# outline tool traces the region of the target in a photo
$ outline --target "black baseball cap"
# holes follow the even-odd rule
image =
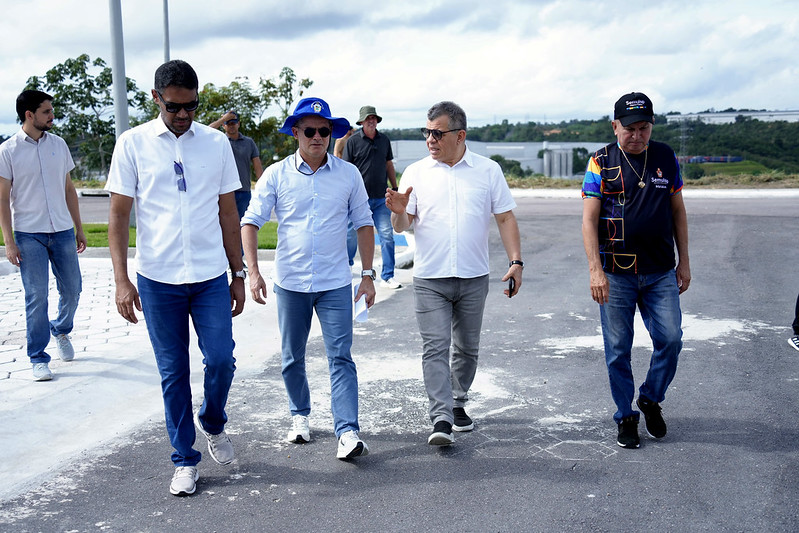
[[[239,122],[239,115],[236,110],[231,110],[227,113],[233,114],[233,118],[229,119],[224,123],[227,124],[235,122]]]
[[[624,95],[615,103],[614,114],[614,120],[619,120],[624,127],[634,123],[644,121],[654,123],[654,114],[651,100],[645,94],[638,92],[633,92]]]

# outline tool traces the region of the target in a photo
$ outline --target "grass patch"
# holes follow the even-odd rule
[[[531,176],[521,177],[510,175],[506,175],[506,180],[510,188],[523,189],[532,189],[536,188],[553,189],[581,188],[582,182],[580,179],[549,178],[540,174],[536,174]]]
[[[722,163],[702,163],[698,165],[704,170],[706,176],[723,175],[731,176],[746,175],[751,175],[772,172],[766,166],[754,161],[740,161],[742,162]]]
[[[799,188],[799,175],[793,174],[786,174],[780,171],[769,170],[761,173],[747,174],[746,173],[733,175],[720,173],[710,175],[706,175],[698,179],[690,180],[686,180],[686,186],[693,188],[711,188],[724,189],[739,188],[743,189],[750,188]]]
[[[88,247],[108,247],[108,224],[84,224],[84,233],[86,237]],[[258,233],[258,249],[275,249],[277,242],[277,222],[267,222]],[[129,247],[135,247],[136,232],[136,228],[130,228]],[[0,245],[5,245],[1,233],[0,235]]]
[[[781,171],[769,170],[758,163],[745,161],[740,163],[709,163],[701,164],[703,170],[707,166],[712,168],[705,170],[705,175],[697,179],[689,179],[683,175],[685,185],[690,188],[743,189],[750,188],[799,188],[799,174],[787,174]],[[542,175],[535,175],[528,177],[520,177],[506,174],[506,181],[511,188],[522,189],[540,188],[545,189],[580,189],[582,185],[582,179],[570,179],[548,178]]]

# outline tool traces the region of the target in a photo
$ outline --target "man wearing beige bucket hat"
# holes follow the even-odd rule
[[[377,124],[383,120],[377,113],[375,107],[366,105],[360,108],[359,118],[356,124],[362,126],[360,130],[352,134],[347,141],[342,154],[342,159],[354,164],[360,170],[369,198],[369,204],[380,241],[382,261],[381,286],[397,290],[401,285],[394,280],[395,246],[389,211],[385,204],[385,195],[388,182],[395,191],[397,186],[392,150],[390,140],[377,130]],[[349,261],[352,266],[357,246],[357,238],[354,228],[349,227],[347,240]]]

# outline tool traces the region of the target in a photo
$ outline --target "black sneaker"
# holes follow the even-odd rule
[[[454,441],[454,437],[452,433],[452,424],[446,421],[440,421],[435,423],[432,434],[428,437],[428,444],[433,445],[442,446],[451,445]]]
[[[661,408],[658,403],[650,401],[639,396],[637,403],[638,407],[644,415],[645,419],[646,431],[652,438],[659,439],[665,437],[667,432],[667,426],[661,414]]]
[[[457,432],[465,432],[473,430],[474,424],[472,420],[466,413],[464,408],[460,407],[454,407],[453,410],[454,421],[452,429]]]
[[[621,447],[631,449],[639,448],[640,444],[640,441],[638,433],[638,421],[632,415],[622,419],[621,423],[618,424],[618,433],[617,444]]]

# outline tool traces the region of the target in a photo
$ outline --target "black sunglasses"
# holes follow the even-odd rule
[[[198,108],[199,104],[199,99],[195,99],[194,101],[183,103],[177,103],[167,102],[159,91],[156,90],[156,92],[163,103],[164,107],[167,112],[172,114],[177,113],[182,109],[184,109],[188,112],[194,111]]]
[[[444,131],[433,129],[421,128],[421,133],[426,140],[431,134],[435,140],[440,140],[444,134],[451,132],[460,131],[459,129],[453,129]]]
[[[318,130],[320,137],[325,138],[331,135],[331,129],[327,127],[315,128],[307,127],[302,130],[304,135],[309,139],[314,137]]]
[[[186,183],[183,166],[181,162],[174,161],[174,170],[177,177],[177,187],[180,192],[186,192],[187,188],[186,187]]]

